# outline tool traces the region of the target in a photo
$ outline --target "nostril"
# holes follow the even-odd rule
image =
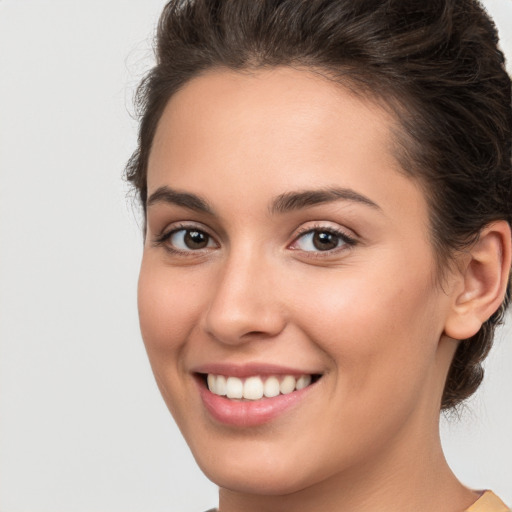
[[[201,328],[212,338],[225,345],[237,345],[243,343],[274,338],[286,327],[286,315],[283,314],[283,310],[274,303],[271,297],[267,298],[263,295],[258,294],[254,287],[246,283],[234,282],[234,276],[230,279],[226,279],[216,293],[210,306],[205,309]]]
[[[241,337],[244,338],[262,338],[272,336],[267,333],[263,331],[251,331],[246,333]]]

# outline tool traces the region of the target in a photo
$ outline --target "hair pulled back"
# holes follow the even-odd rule
[[[171,0],[164,9],[159,22],[156,40],[156,64],[139,86],[137,97],[140,119],[138,147],[127,164],[126,177],[136,189],[144,211],[147,198],[147,163],[158,121],[170,97],[191,79],[212,68],[226,68],[240,71],[287,65],[318,70],[341,85],[367,96],[381,99],[394,110],[401,128],[395,135],[397,155],[404,172],[421,183],[428,199],[433,244],[439,263],[444,266],[455,252],[466,248],[477,239],[480,231],[491,222],[503,219],[512,224],[512,179],[511,164],[512,118],[510,77],[506,73],[495,27],[478,0]],[[453,407],[474,393],[483,378],[482,362],[491,348],[495,327],[501,322],[510,298],[510,283],[503,304],[473,337],[460,343],[451,366],[441,404],[442,409]]]

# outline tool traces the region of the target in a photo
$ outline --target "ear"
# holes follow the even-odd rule
[[[477,241],[462,258],[461,271],[458,284],[454,289],[453,300],[445,325],[445,334],[451,338],[461,340],[469,338],[478,332],[483,323],[498,309],[502,302],[507,288],[511,263],[511,230],[509,224],[505,221],[498,221],[489,225],[482,230]]]

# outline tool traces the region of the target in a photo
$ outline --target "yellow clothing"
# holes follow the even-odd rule
[[[512,510],[505,505],[493,492],[489,491],[485,491],[482,495],[472,506],[468,508],[465,512],[512,512]],[[211,509],[206,512],[218,512],[218,509]]]
[[[470,507],[465,512],[511,512],[511,509],[506,506],[493,492],[489,491],[485,491],[479,499]]]

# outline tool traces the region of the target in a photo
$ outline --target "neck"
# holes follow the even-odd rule
[[[427,439],[423,436],[413,446],[406,440],[397,438],[382,454],[372,454],[372,459],[356,468],[341,472],[316,484],[289,494],[268,496],[240,493],[220,488],[220,512],[290,512],[310,512],[318,510],[325,512],[393,512],[416,510],[424,512],[461,512],[470,506],[479,497],[460,483],[450,469],[442,452],[438,426],[436,425],[433,434]]]

